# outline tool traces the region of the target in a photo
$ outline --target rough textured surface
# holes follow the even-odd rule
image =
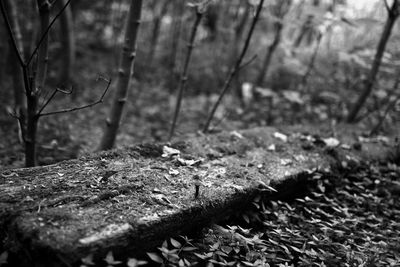
[[[49,166],[26,169],[5,170],[0,173],[0,228],[3,248],[15,255],[20,255],[21,265],[32,266],[32,262],[42,266],[72,266],[80,263],[80,259],[91,253],[99,257],[112,250],[116,255],[150,248],[168,236],[186,232],[219,220],[232,213],[240,211],[257,194],[262,191],[266,194],[292,194],[306,182],[307,174],[314,168],[336,168],[343,164],[355,164],[360,159],[370,159],[386,155],[394,141],[386,138],[360,139],[361,131],[345,125],[333,128],[305,126],[274,128],[259,128],[237,132],[225,132],[213,135],[192,137],[169,146],[180,151],[180,155],[163,155],[163,145],[141,145],[123,150],[106,152]],[[197,174],[201,177],[199,198],[194,198],[196,181],[192,177]],[[327,138],[334,137],[341,142],[333,147]],[[278,193],[271,191],[270,187],[276,188]],[[393,138],[399,133],[392,133]]]

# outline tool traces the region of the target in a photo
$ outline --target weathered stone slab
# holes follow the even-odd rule
[[[335,127],[334,131],[329,127],[318,127],[306,126],[274,128],[260,128],[235,132],[226,132],[213,135],[193,137],[167,146],[179,151],[163,149],[163,145],[141,145],[123,150],[111,151],[43,167],[2,171],[0,178],[0,234],[3,241],[3,248],[9,251],[11,255],[17,255],[20,266],[78,266],[81,259],[89,254],[103,258],[108,251],[112,251],[116,256],[150,249],[168,236],[185,233],[221,219],[244,208],[260,192],[277,196],[292,194],[304,188],[309,173],[316,168],[326,169],[337,166],[350,166],[362,158],[375,158],[384,155],[394,141],[390,139],[359,140],[360,131],[345,125]],[[195,186],[199,184],[199,196],[195,197]],[[200,177],[200,182],[192,178],[196,175]],[[279,192],[274,192],[271,187]]]

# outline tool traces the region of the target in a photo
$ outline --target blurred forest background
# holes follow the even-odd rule
[[[340,0],[265,0],[240,68],[230,84],[229,90],[216,110],[208,131],[229,130],[270,125],[313,123],[334,123],[345,121],[364,124],[373,134],[381,133],[400,120],[400,92],[398,87],[400,66],[400,33],[397,18],[399,14],[399,1]],[[37,164],[48,164],[98,150],[117,85],[121,50],[124,42],[125,26],[132,1],[123,0],[103,1],[58,0],[52,1],[35,1],[9,0],[2,3],[3,16],[7,17],[22,59],[18,59],[5,20],[1,17],[0,32],[0,126],[0,167],[20,167],[28,165],[24,159],[27,143],[23,114],[29,117],[29,111],[25,113],[26,84],[39,84],[36,109],[42,118],[38,121],[36,138]],[[147,0],[142,2],[141,21],[137,35],[134,75],[129,84],[129,93],[115,145],[119,147],[140,142],[169,140],[179,89],[184,87],[182,105],[178,114],[174,138],[196,132],[203,128],[230,72],[240,56],[260,2],[251,0],[173,1]],[[360,110],[352,118],[351,114],[357,102],[361,103]],[[42,48],[48,45],[48,57],[41,58]],[[371,90],[366,95],[365,102],[359,100],[370,84]],[[24,70],[29,72],[24,86]],[[40,69],[41,59],[48,65]],[[87,105],[91,107],[80,110],[73,109]],[[105,92],[103,103],[97,103]],[[62,114],[50,114],[60,109]],[[47,17],[47,27],[42,27]],[[371,77],[375,69],[377,76]],[[45,15],[44,6],[48,8]]]

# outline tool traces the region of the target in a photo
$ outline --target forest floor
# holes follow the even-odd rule
[[[270,125],[316,124],[330,122],[334,123],[345,118],[349,98],[346,89],[328,85],[326,80],[317,79],[310,82],[310,88],[299,92],[288,90],[277,92],[266,91],[273,94],[271,98],[256,95],[246,107],[241,106],[232,89],[218,109],[210,131],[242,129]],[[176,99],[176,90],[170,88],[177,88],[178,74],[173,79],[165,70],[137,65],[136,77],[132,83],[116,143],[117,147],[146,142],[167,141]],[[72,113],[43,117],[40,121],[38,137],[38,163],[44,165],[79,156],[97,149],[116,85],[114,79],[104,102],[91,108]],[[80,59],[77,63],[76,70],[74,91],[73,95],[60,95],[45,109],[48,111],[79,106],[96,101],[104,90],[107,84],[105,80],[115,76],[112,71],[112,65],[114,54],[107,51],[88,50],[91,52],[78,54]],[[12,109],[11,81],[6,79],[4,88],[11,89],[0,91],[3,107],[0,114],[0,168],[24,167],[23,146],[18,134],[18,122],[7,113]],[[198,84],[192,84],[189,78],[186,94],[184,98],[175,133],[177,138],[199,131],[205,123],[208,113],[216,99],[219,88],[215,88],[210,94],[209,88],[202,88],[209,94],[198,94]],[[379,113],[383,111],[385,107],[376,108],[371,104],[366,108],[371,113],[360,122],[364,126],[366,136],[377,123]],[[57,65],[49,74],[49,86],[43,96],[48,96],[56,84]],[[399,118],[399,111],[390,113],[382,127],[383,133]]]

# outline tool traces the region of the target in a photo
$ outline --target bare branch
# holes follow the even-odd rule
[[[240,65],[238,70],[240,70],[246,67],[250,64],[256,59],[257,59],[258,55],[256,54],[254,55],[247,61],[241,65]]]
[[[91,107],[103,102],[104,97],[106,94],[110,86],[112,80],[110,78],[107,82],[107,86],[103,92],[100,98],[96,101],[92,103],[87,104],[82,106],[73,108],[65,109],[60,110],[46,113],[38,113],[37,116],[39,117],[57,114],[72,112],[80,110]],[[55,91],[56,93],[57,91],[57,90]],[[52,93],[55,94],[54,92]]]
[[[0,7],[3,18],[5,22],[6,27],[14,50],[17,55],[18,60],[21,66],[24,68],[26,65],[17,46],[14,34],[13,34],[9,20],[7,16],[6,11],[4,5],[4,1],[1,0],[0,3]]]
[[[389,14],[391,11],[391,9],[387,1],[388,0],[385,0],[383,1],[386,9]]]
[[[45,107],[48,105],[55,96],[57,94],[58,90],[57,89],[59,88],[56,88],[52,93],[51,95],[44,103],[37,113],[38,116],[40,116]]]
[[[73,92],[73,88],[71,85],[71,89],[69,91],[61,89],[62,88],[57,88],[57,91],[65,95],[69,95]]]
[[[48,34],[49,30],[53,27],[52,26],[59,17],[67,7],[71,1],[72,0],[68,0],[66,4],[63,6],[50,23],[41,37],[34,50],[30,56],[26,64],[27,65],[29,65],[31,62],[45,38]]]

